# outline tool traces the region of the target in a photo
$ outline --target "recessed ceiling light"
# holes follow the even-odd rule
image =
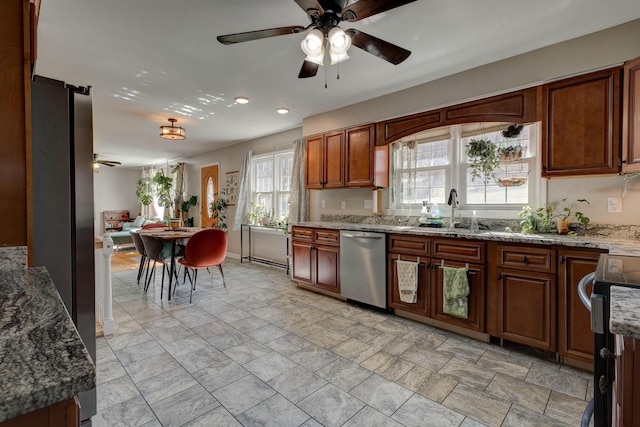
[[[247,97],[243,97],[239,96],[234,98],[234,101],[239,104],[245,104],[249,103],[249,99]]]
[[[281,107],[276,109],[276,112],[283,115],[289,113],[289,109],[287,108]]]

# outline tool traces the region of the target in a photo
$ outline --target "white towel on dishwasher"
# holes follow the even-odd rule
[[[401,301],[408,303],[416,303],[417,299],[418,271],[418,263],[410,261],[397,260],[396,265],[398,280],[398,287]]]

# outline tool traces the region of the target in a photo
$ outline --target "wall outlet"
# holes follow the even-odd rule
[[[321,200],[321,209],[325,209],[326,205],[326,204],[325,200]]]
[[[608,200],[607,205],[608,213],[622,213],[622,198],[620,197],[609,197]]]
[[[364,200],[364,209],[369,209],[369,210],[373,208],[373,201],[371,200]]]
[[[341,201],[341,209],[344,209],[342,210],[346,209],[346,203],[345,201]]]

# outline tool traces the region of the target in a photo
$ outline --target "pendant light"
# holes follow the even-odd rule
[[[186,132],[184,128],[178,126],[174,126],[178,119],[170,118],[167,120],[172,124],[169,126],[165,125],[160,127],[160,136],[165,139],[176,140],[182,140],[186,139]]]

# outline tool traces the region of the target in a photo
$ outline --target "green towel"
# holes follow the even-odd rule
[[[442,267],[444,271],[443,286],[443,312],[457,317],[468,318],[468,302],[467,298],[470,292],[467,276],[465,268]]]

